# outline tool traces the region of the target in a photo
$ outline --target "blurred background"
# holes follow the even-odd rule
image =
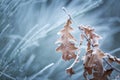
[[[74,28],[74,32],[72,32],[72,33],[79,42],[80,31],[78,29],[78,25],[88,25],[94,28],[95,28],[96,32],[97,33],[103,37],[101,41],[100,42],[100,46],[103,51],[118,56],[116,57],[120,57],[120,8],[120,0],[0,0],[0,80],[84,80],[82,72],[83,72],[82,66],[83,67],[81,62],[74,67],[75,73],[77,74],[75,74],[70,78],[68,74],[66,74],[65,70],[73,61],[67,62],[69,61],[66,62],[61,59],[61,53],[57,53],[55,50],[57,46],[54,42],[60,37],[57,33],[64,25],[68,17],[62,9],[62,7],[65,7],[74,19],[72,26]],[[119,66],[115,66],[120,69],[120,65]],[[81,55],[83,54],[85,53],[81,53]],[[83,49],[84,51],[84,46]]]

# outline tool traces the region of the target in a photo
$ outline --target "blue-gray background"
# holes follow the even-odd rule
[[[69,12],[74,19],[72,26],[75,30],[73,34],[77,39],[79,42],[79,36],[80,32],[77,27],[79,26],[77,25],[89,25],[95,28],[96,32],[102,36],[103,38],[100,42],[100,46],[103,51],[108,52],[119,57],[120,53],[119,54],[120,46],[120,0],[0,0],[0,80],[84,80],[82,74],[83,71],[81,62],[74,67],[76,74],[71,77],[71,78],[65,73],[65,69],[69,66],[72,61],[70,62],[66,62],[61,59],[61,54],[56,52],[55,50],[56,46],[55,42],[59,36],[57,33],[63,26],[66,21],[68,17],[64,12],[63,13],[62,7],[66,7]],[[115,67],[120,68],[120,65]],[[83,51],[85,47],[83,45]]]

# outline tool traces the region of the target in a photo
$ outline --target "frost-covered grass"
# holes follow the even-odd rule
[[[60,57],[61,55],[56,53],[55,50],[56,45],[54,43],[58,37],[57,33],[61,28],[65,22],[68,17],[67,16],[62,10],[61,7],[66,7],[69,12],[73,18],[76,25],[72,25],[76,31],[72,33],[74,34],[79,41],[79,36],[76,35],[80,32],[76,29],[78,24],[90,25],[94,27],[95,27],[96,31],[103,36],[103,40],[101,42],[101,47],[104,51],[117,53],[114,55],[119,55],[118,53],[120,49],[119,48],[120,44],[119,43],[120,40],[119,35],[120,30],[119,27],[120,20],[119,16],[119,0],[114,1],[114,0],[108,1],[110,0],[0,0],[0,80],[29,80],[33,77],[33,80],[61,80],[70,79],[68,75],[64,72],[65,68],[71,63],[62,61]],[[75,68],[76,71],[79,70],[79,72],[76,72],[76,75],[73,75],[72,79],[78,79],[82,74],[81,65],[79,68]]]

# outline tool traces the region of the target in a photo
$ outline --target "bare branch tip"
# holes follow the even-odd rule
[[[65,7],[62,7],[62,9],[68,16],[70,20],[71,18],[71,16]]]

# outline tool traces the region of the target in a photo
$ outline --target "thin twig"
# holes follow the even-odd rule
[[[62,10],[68,15],[69,19],[73,21],[75,24],[75,25],[79,26],[78,25],[74,19],[72,17],[68,11],[65,7],[62,7]]]
[[[87,35],[83,33],[83,35],[86,40],[87,41],[91,43],[92,42],[91,41],[87,36]],[[94,46],[95,45],[91,44],[92,46],[93,48]],[[79,28],[78,26],[79,30],[81,30],[80,27]]]
[[[102,59],[112,68],[116,71],[120,73],[120,70],[111,65],[105,58]]]
[[[77,63],[79,58],[80,52],[78,52],[77,56],[74,61],[70,66],[71,67],[66,68],[68,69],[73,68],[76,63]]]
[[[65,7],[62,7],[62,10],[68,15],[69,19],[72,19],[71,16]]]

